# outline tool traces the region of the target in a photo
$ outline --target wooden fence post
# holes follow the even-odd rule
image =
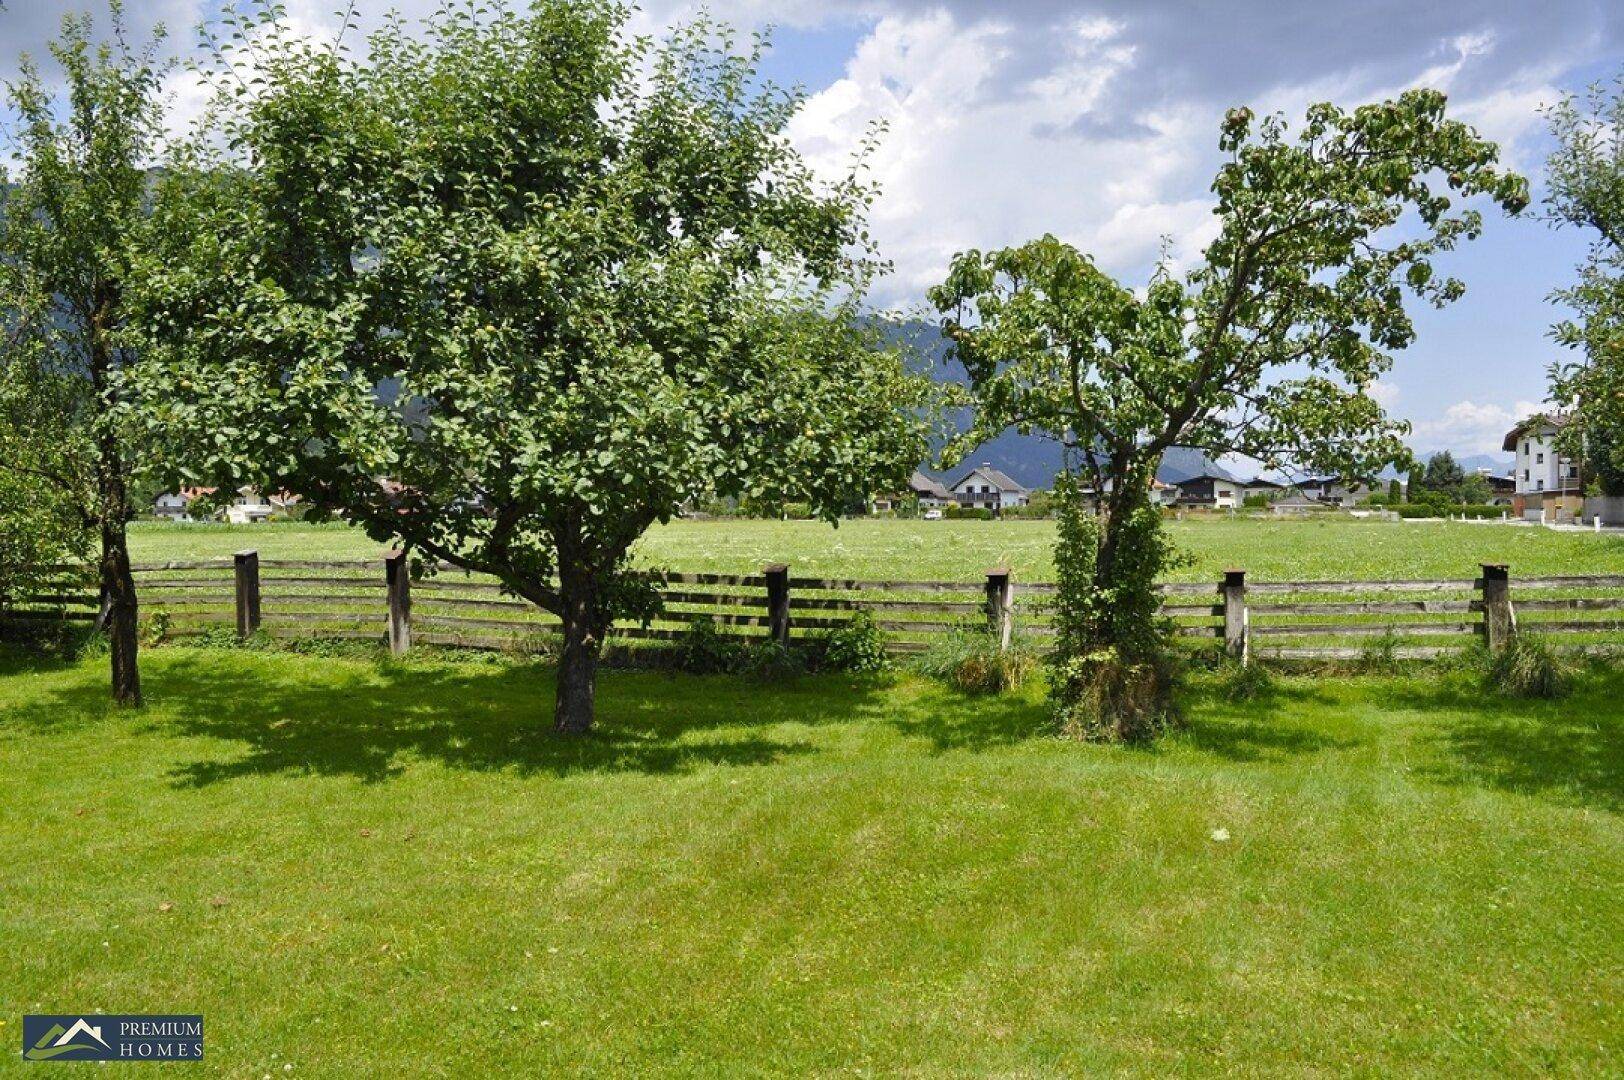
[[[1510,597],[1508,565],[1502,564],[1481,564],[1482,573],[1481,584],[1485,634],[1490,652],[1497,653],[1503,650],[1516,632],[1516,620]]]
[[[411,647],[410,601],[410,578],[406,552],[398,549],[388,553],[385,558],[388,605],[387,637],[391,655],[404,655]]]
[[[1245,599],[1245,571],[1241,569],[1225,570],[1221,591],[1223,596],[1225,653],[1245,665],[1249,659],[1249,616]]]
[[[763,571],[766,581],[769,637],[782,645],[788,646],[790,634],[789,583],[789,566],[785,564],[774,564],[764,567]]]
[[[986,572],[985,594],[989,633],[997,638],[1000,651],[1006,650],[1011,645],[1013,621],[1013,585],[1011,571],[1007,568],[993,568]]]
[[[261,622],[261,603],[259,569],[259,558],[256,550],[246,550],[234,553],[234,571],[236,626],[238,637],[245,640],[259,629]]]

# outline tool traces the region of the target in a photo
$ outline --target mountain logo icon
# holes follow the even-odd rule
[[[99,1048],[91,1042],[79,1042],[74,1040],[81,1038],[91,1039],[103,1049],[112,1049],[102,1037],[100,1025],[90,1025],[82,1016],[66,1029],[59,1023],[53,1025],[35,1044],[24,1051],[24,1057],[30,1060],[40,1060],[49,1059],[72,1051],[85,1050],[95,1051]]]

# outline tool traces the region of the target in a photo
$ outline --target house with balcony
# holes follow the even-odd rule
[[[1377,488],[1367,481],[1335,475],[1305,478],[1297,487],[1307,496],[1330,506],[1352,507],[1368,501],[1371,496],[1377,492]]]
[[[1026,505],[1032,493],[1006,474],[984,462],[970,471],[951,486],[951,493],[961,507],[996,511]]]
[[[1199,473],[1178,481],[1175,486],[1179,492],[1173,505],[1188,508],[1234,509],[1240,506],[1244,497],[1245,485],[1223,469],[1209,464]]]
[[[1513,476],[1515,488],[1511,503],[1513,514],[1524,519],[1552,523],[1573,522],[1582,509],[1582,476],[1579,464],[1558,452],[1555,439],[1567,420],[1560,414],[1537,414],[1524,420],[1507,433],[1503,441],[1503,450],[1516,454]]]
[[[1489,468],[1478,468],[1474,474],[1483,478],[1490,491],[1489,504],[1511,507],[1515,498],[1517,481],[1514,475],[1502,475]]]
[[[162,493],[156,497],[153,507],[153,513],[155,517],[173,522],[187,522],[199,520],[193,513],[193,504],[201,497],[213,494],[216,489],[211,487],[182,487],[178,491]]]

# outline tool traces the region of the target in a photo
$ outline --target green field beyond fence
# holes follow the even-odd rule
[[[1245,568],[1255,581],[1450,579],[1475,576],[1480,563],[1507,564],[1518,578],[1624,573],[1624,537],[1491,524],[1359,520],[1340,515],[1307,521],[1191,515],[1167,523],[1171,537],[1191,561],[1168,574],[1171,581],[1216,582],[1227,568]],[[990,567],[1009,567],[1018,582],[1053,581],[1054,523],[1049,521],[935,521],[854,519],[833,527],[819,522],[733,519],[712,521],[681,520],[651,529],[635,550],[643,565],[692,573],[756,574],[767,564],[787,563],[794,575],[830,579],[972,581]],[[354,527],[294,523],[246,526],[137,523],[130,532],[133,558],[145,562],[228,557],[237,550],[256,548],[265,559],[339,559],[375,556],[380,546]]]
[[[1564,647],[1613,649],[1624,645],[1624,575],[1555,576],[1514,580],[1503,567],[1488,566],[1444,580],[1256,581],[1233,569],[1215,583],[1165,583],[1163,611],[1183,645],[1221,647],[1234,656],[1300,660],[1357,659],[1376,643],[1395,659],[1433,658],[1461,650],[1478,637],[1489,637],[1498,611],[1505,629],[1550,635]],[[543,651],[558,627],[556,617],[508,593],[497,579],[436,563],[414,581],[403,554],[344,560],[262,559],[257,552],[241,552],[231,558],[137,563],[136,578],[149,638],[183,637],[225,623],[243,637],[258,633],[277,638],[330,638],[385,642],[399,655],[415,644],[519,652]],[[650,622],[617,624],[612,636],[623,639],[676,639],[696,619],[709,620],[725,633],[745,637],[771,636],[786,644],[838,628],[860,611],[872,614],[892,653],[920,652],[935,638],[966,625],[987,629],[1006,641],[1017,636],[1042,640],[1052,635],[1053,584],[1019,581],[1004,567],[957,580],[872,580],[807,577],[777,563],[755,574],[664,572],[655,577],[665,605]],[[60,583],[41,593],[15,598],[0,610],[0,622],[95,619],[98,600],[85,571],[65,568]]]

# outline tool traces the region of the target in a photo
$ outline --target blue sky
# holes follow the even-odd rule
[[[1224,109],[1240,103],[1297,117],[1311,100],[1353,105],[1426,84],[1446,90],[1456,113],[1502,144],[1507,159],[1536,180],[1547,146],[1539,106],[1624,68],[1624,4],[1584,0],[1458,0],[1446,6],[1384,0],[1323,0],[1309,5],[1260,0],[1097,0],[711,0],[712,13],[746,27],[776,26],[768,74],[811,95],[791,134],[806,155],[832,173],[842,169],[872,121],[889,127],[872,167],[883,191],[872,222],[883,253],[896,267],[874,297],[883,306],[913,306],[958,249],[1013,244],[1050,231],[1092,253],[1101,266],[1131,284],[1142,284],[1165,237],[1176,262],[1193,263],[1213,228],[1207,186],[1217,162],[1215,130]],[[1545,297],[1569,279],[1588,242],[1581,232],[1554,232],[1539,220],[1490,218],[1483,237],[1451,256],[1444,267],[1467,282],[1466,298],[1442,312],[1418,311],[1419,338],[1376,392],[1390,410],[1414,423],[1417,450],[1497,451],[1500,432],[1544,398],[1545,368],[1558,354],[1546,332],[1557,313]],[[10,76],[20,49],[38,50],[66,5],[14,0],[0,15],[0,76]],[[213,8],[217,0],[125,0],[138,31],[159,18],[181,31]],[[313,37],[332,32],[334,0],[288,0],[288,20]],[[636,22],[650,31],[692,15],[697,6],[681,0],[646,0]],[[177,113],[195,112],[198,92],[179,75],[174,87]],[[395,0],[409,16],[431,8],[434,0]],[[384,7],[360,0],[370,18]]]

